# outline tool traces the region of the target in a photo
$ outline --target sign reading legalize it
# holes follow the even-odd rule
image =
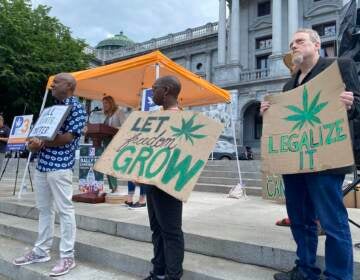
[[[128,118],[95,165],[94,169],[100,172],[120,178],[156,186],[179,200],[186,201],[195,185],[200,174],[224,126],[201,114],[192,112],[161,111],[163,112],[133,112]]]
[[[346,110],[339,97],[344,88],[337,62],[335,62],[325,70],[309,82],[290,91],[272,96],[267,96],[266,100],[271,102],[271,108],[264,114],[263,133],[261,144],[262,168],[265,174],[284,174],[313,172],[349,166],[354,165],[351,140]]]

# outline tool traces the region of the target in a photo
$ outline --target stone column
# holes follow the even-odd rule
[[[286,68],[283,62],[282,57],[282,0],[272,0],[272,55],[268,59],[268,67],[270,71],[270,76],[273,77],[285,76],[289,75],[289,71]]]
[[[279,54],[283,51],[281,49],[282,43],[282,26],[281,22],[282,16],[282,3],[281,5],[282,0],[272,0],[272,55]]]
[[[230,62],[233,63],[239,63],[240,59],[240,0],[232,0],[231,13],[231,27],[230,25],[231,30],[230,37],[231,35],[230,42]]]
[[[293,35],[298,28],[298,1],[296,0],[288,0],[288,28],[289,34],[288,32],[289,37],[289,41],[290,41]]]
[[[206,66],[205,71],[206,79],[207,81],[211,81],[211,74],[212,70],[211,72],[212,62],[211,64],[212,60],[211,51],[207,51],[209,52],[206,52]]]
[[[218,34],[218,64],[223,66],[226,62],[226,0],[219,0],[219,13]]]
[[[185,65],[186,69],[191,71],[191,56],[190,55],[186,55],[185,60],[186,58],[186,64]]]

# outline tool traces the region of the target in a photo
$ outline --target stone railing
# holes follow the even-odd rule
[[[240,81],[243,82],[247,82],[259,80],[269,77],[269,69],[267,68],[265,69],[260,69],[248,71],[244,71],[240,73]]]
[[[94,54],[98,59],[105,61],[111,59],[119,58],[151,50],[157,49],[163,47],[172,45],[181,42],[186,41],[218,33],[218,23],[216,22],[214,23],[209,23],[205,25],[198,27],[194,28],[190,28],[184,31],[176,33],[170,34],[166,36],[161,37],[140,43],[134,45],[129,47],[125,47],[117,50],[99,50],[92,48],[87,48],[87,52]]]
[[[321,41],[325,41],[334,40],[336,39],[336,33],[330,33],[328,34],[325,35],[321,36],[320,35]]]

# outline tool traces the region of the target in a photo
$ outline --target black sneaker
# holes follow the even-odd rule
[[[134,203],[132,202],[125,201],[125,203],[124,201],[125,206],[130,207],[132,207]]]
[[[274,274],[274,279],[277,280],[306,280],[306,279],[302,274],[298,268],[299,267],[294,267],[291,271],[287,272],[281,272]]]
[[[130,206],[129,205],[129,209],[138,209],[146,207],[146,203],[143,203],[137,202],[135,203]]]

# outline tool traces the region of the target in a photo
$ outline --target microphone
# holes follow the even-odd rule
[[[90,117],[93,112],[103,111],[102,110],[102,108],[100,108],[97,106],[93,109],[92,109],[88,115],[87,120],[88,123],[90,118]]]
[[[102,111],[102,108],[99,108],[97,105],[95,108],[91,110],[91,112],[95,112]]]

